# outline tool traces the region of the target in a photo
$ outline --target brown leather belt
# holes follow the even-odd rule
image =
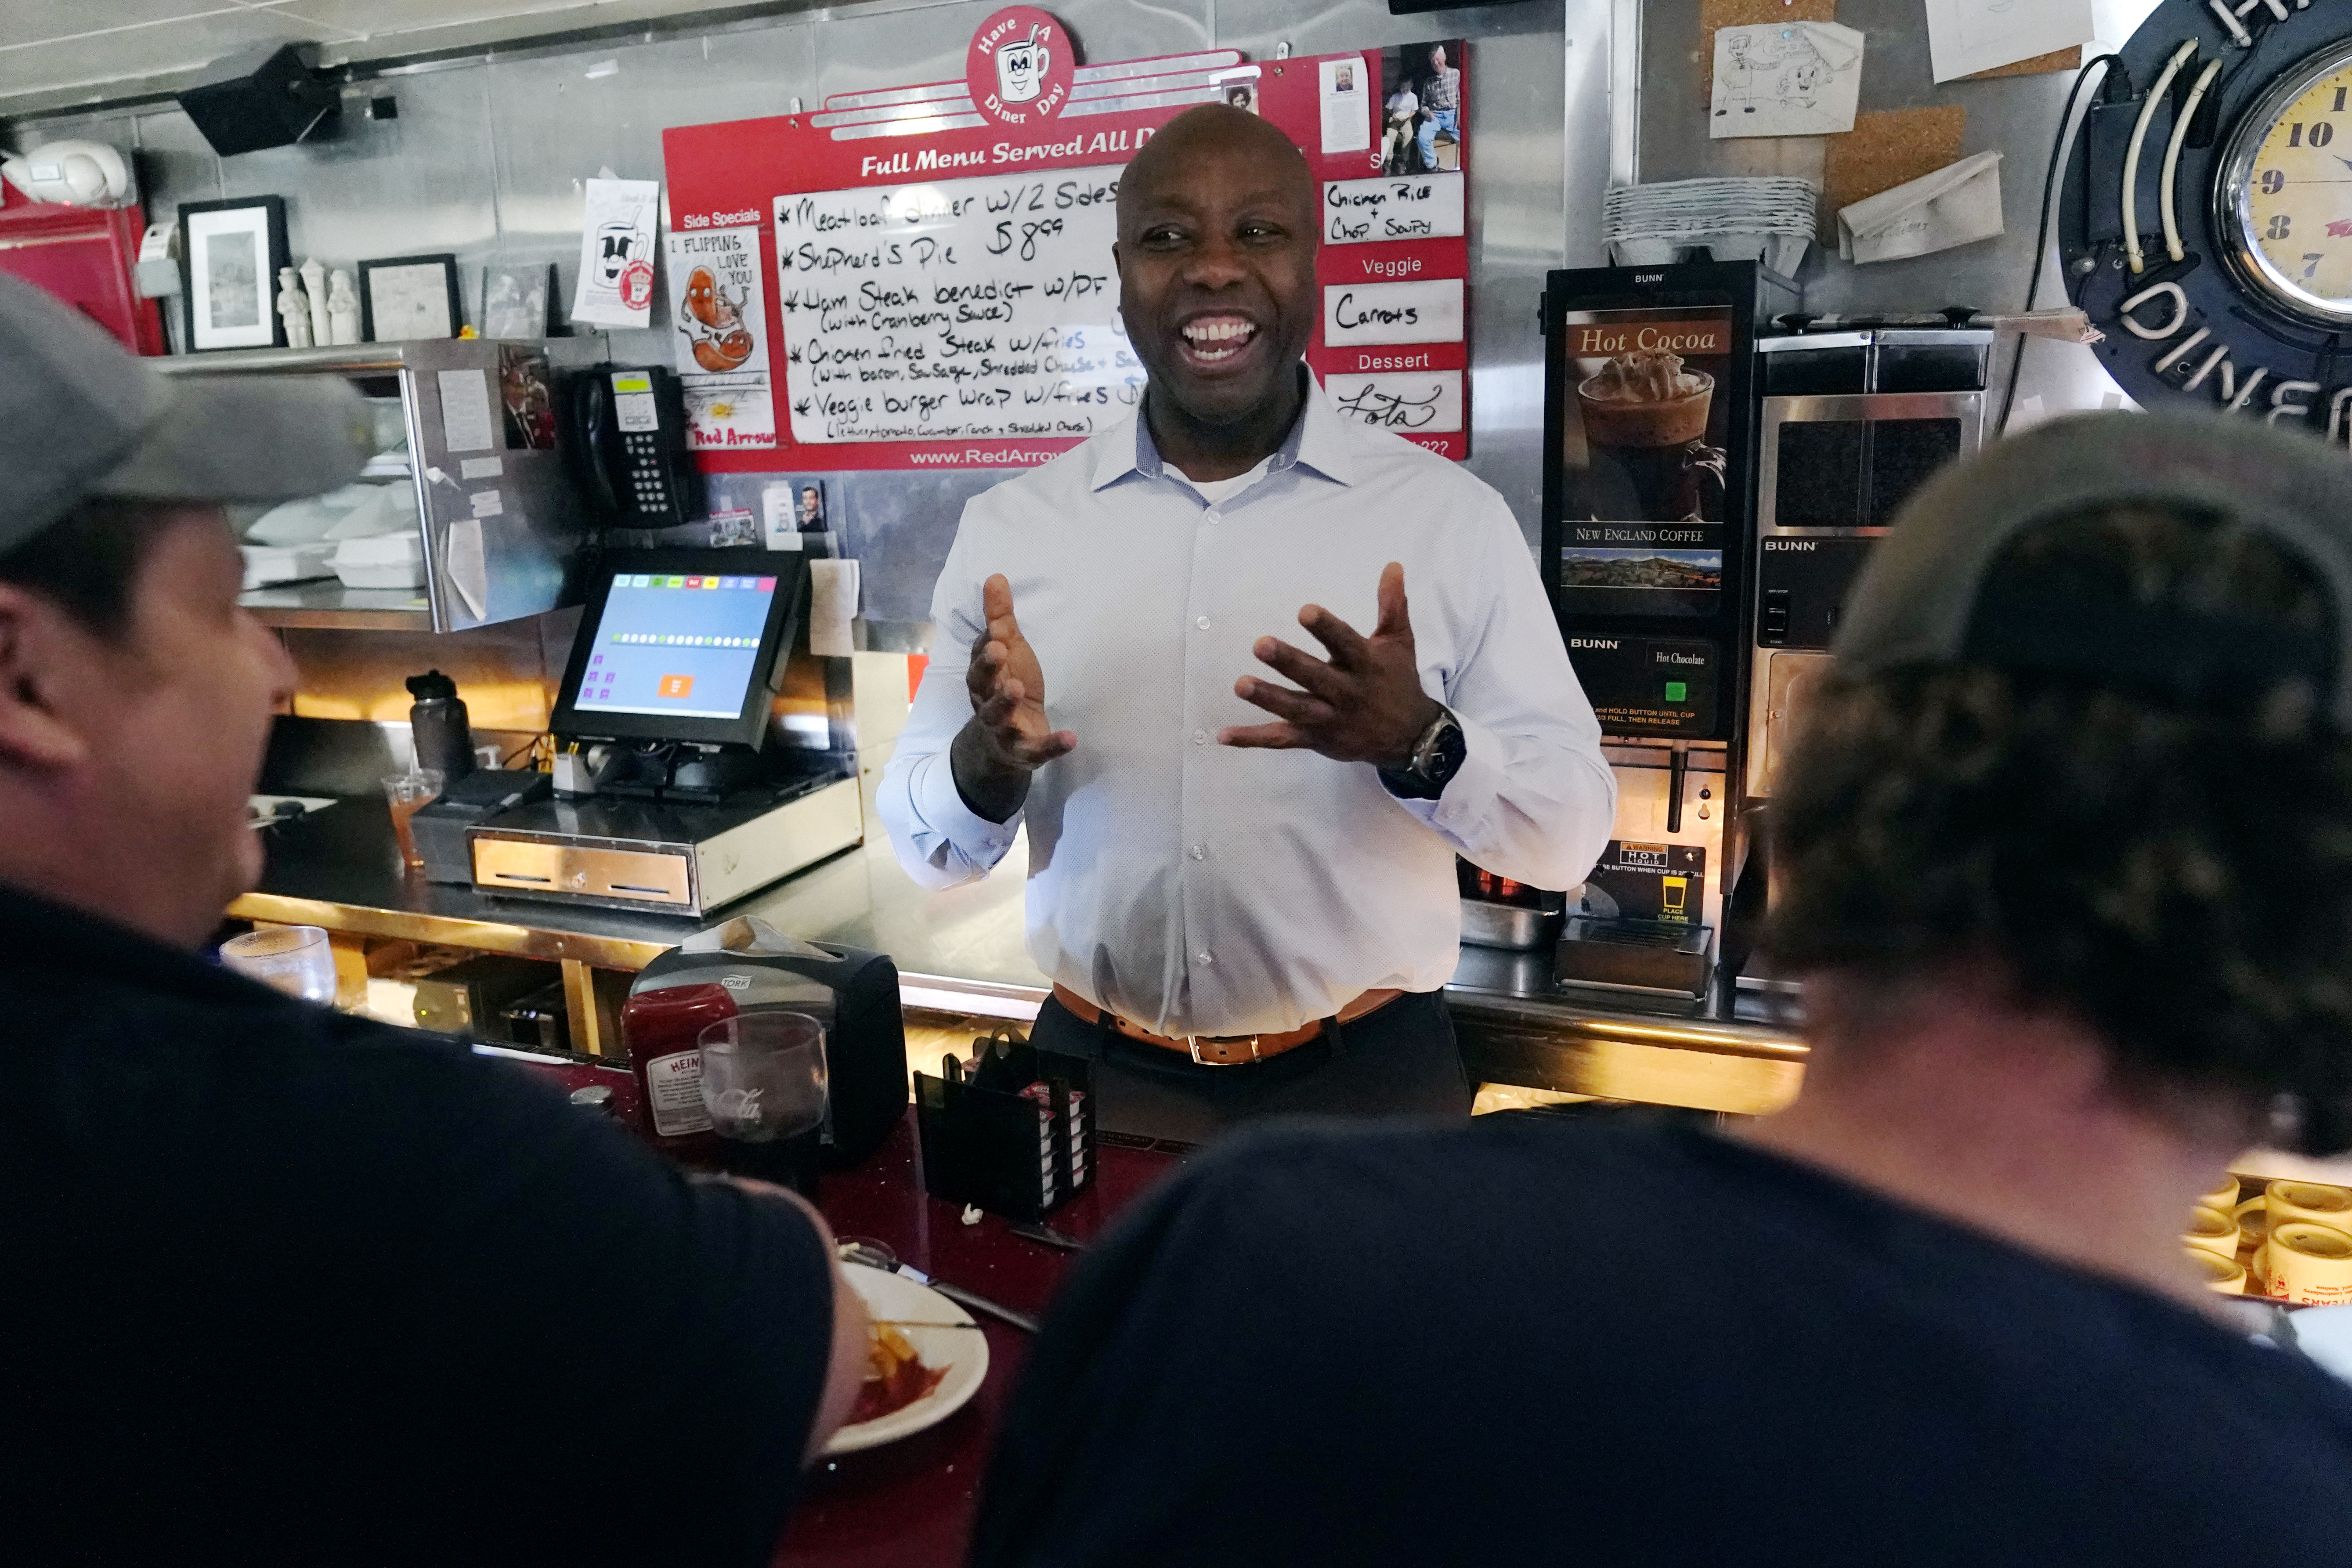
[[[1188,1055],[1196,1065],[1213,1067],[1239,1066],[1269,1059],[1322,1037],[1326,1021],[1318,1019],[1289,1031],[1238,1037],[1169,1037],[1157,1034],[1116,1015],[1111,1015],[1057,982],[1052,988],[1053,998],[1082,1022],[1093,1026],[1107,1018],[1122,1037]],[[1360,1018],[1404,994],[1401,990],[1385,988],[1365,992],[1338,1009],[1335,1021],[1344,1024]]]

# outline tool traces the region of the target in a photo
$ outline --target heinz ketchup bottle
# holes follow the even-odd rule
[[[665,987],[630,995],[622,1012],[621,1028],[631,1068],[638,1081],[654,1145],[674,1157],[697,1165],[717,1165],[723,1150],[701,1096],[701,1059],[698,1041],[703,1028],[736,1015],[739,1010],[731,992],[718,984],[696,984]]]

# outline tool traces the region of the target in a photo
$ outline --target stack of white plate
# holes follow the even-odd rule
[[[1717,260],[1755,259],[1785,276],[1793,275],[1814,232],[1817,189],[1811,181],[1790,177],[1721,177],[1613,187],[1605,195],[1602,234],[1619,265],[1661,264],[1677,260],[1685,249],[1704,245]]]

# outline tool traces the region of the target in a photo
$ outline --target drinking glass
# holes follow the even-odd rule
[[[260,929],[222,943],[220,953],[224,965],[289,995],[323,1005],[331,1005],[337,996],[337,975],[328,933],[320,927],[301,925]]]
[[[415,845],[411,819],[415,812],[436,798],[446,780],[439,770],[418,768],[403,774],[387,775],[382,779],[395,835],[404,861],[408,867],[420,868],[425,863]]]
[[[700,1031],[701,1094],[722,1145],[721,1163],[731,1172],[793,1187],[812,1200],[815,1196],[823,1124],[829,1098],[823,1024],[811,1016],[782,1010],[759,1010],[714,1022]]]

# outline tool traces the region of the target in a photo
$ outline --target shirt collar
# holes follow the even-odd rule
[[[1350,432],[1317,382],[1302,364],[1299,372],[1305,383],[1302,410],[1268,467],[1269,475],[1297,465],[1345,487],[1354,483]],[[1130,417],[1131,437],[1117,427],[1099,437],[1099,449],[1094,467],[1091,489],[1100,492],[1132,473],[1150,479],[1162,478],[1166,467],[1151,437],[1140,402]]]

